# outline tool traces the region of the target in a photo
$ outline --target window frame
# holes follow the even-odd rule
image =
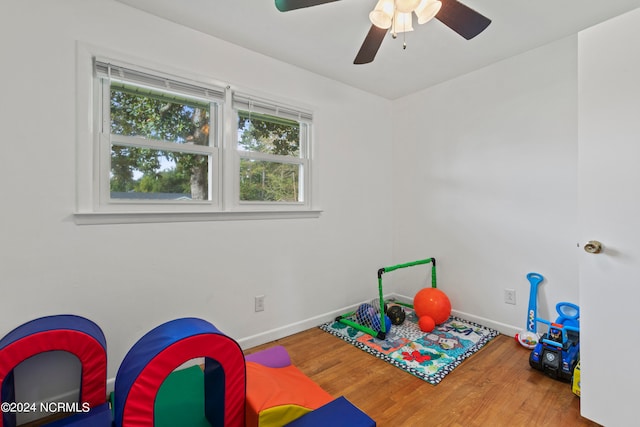
[[[220,190],[220,143],[221,139],[220,124],[222,120],[220,100],[200,98],[173,91],[177,97],[184,99],[192,98],[200,102],[209,102],[209,119],[210,131],[207,145],[196,145],[178,144],[174,142],[115,134],[111,132],[110,102],[111,98],[111,81],[118,81],[138,85],[140,84],[129,79],[96,76],[99,96],[95,106],[97,110],[97,136],[98,168],[97,209],[103,211],[147,211],[157,206],[163,206],[164,210],[170,211],[188,209],[196,210],[203,209],[209,210],[218,208],[220,204],[219,198]],[[180,200],[128,199],[111,198],[109,173],[111,169],[111,148],[115,145],[201,155],[207,156],[209,165],[208,190],[208,199],[184,201]],[[131,69],[131,66],[119,64],[111,60],[96,59],[109,66],[114,64],[121,69],[126,68]],[[174,80],[176,78],[163,76],[157,73],[144,70],[145,73],[154,74],[161,79]]]
[[[312,114],[287,105],[279,104],[257,97],[240,93],[235,91],[232,95],[233,118],[236,125],[234,129],[233,149],[235,156],[233,162],[235,175],[234,192],[237,197],[235,201],[237,208],[245,210],[274,209],[281,207],[286,207],[290,209],[310,209],[310,198],[311,146]],[[242,159],[300,165],[299,179],[300,183],[299,190],[301,197],[301,201],[280,202],[240,200],[240,163]],[[295,157],[238,149],[238,131],[237,126],[241,110],[249,115],[253,113],[292,120],[296,120],[299,124],[299,155]]]
[[[302,164],[302,202],[290,202],[240,201],[240,159],[246,155],[237,149],[237,117],[233,103],[235,91],[228,85],[199,75],[195,76],[183,71],[156,65],[149,66],[137,58],[133,61],[112,52],[105,53],[94,47],[78,44],[77,79],[77,117],[78,121],[77,142],[77,201],[74,219],[77,224],[133,223],[265,219],[310,218],[318,217],[322,211],[312,208],[311,142],[312,126],[308,110],[298,110],[283,103],[260,100],[267,105],[307,115],[309,119],[300,127],[306,130],[306,141],[299,149],[304,151],[304,158],[296,159],[295,164]],[[104,112],[110,101],[109,83],[103,85],[95,70],[95,60],[114,64],[160,77],[205,87],[222,88],[224,95],[219,102],[210,101],[210,145],[175,146],[165,145],[174,143],[121,135],[112,135],[110,131],[110,117]],[[172,200],[115,199],[110,197],[111,144],[202,154],[209,156],[209,200],[176,201]],[[261,160],[274,161],[270,154],[260,154]],[[277,161],[294,162],[278,157]],[[102,132],[106,125],[109,132]]]

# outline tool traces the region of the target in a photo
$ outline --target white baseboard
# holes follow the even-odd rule
[[[516,333],[520,333],[523,329],[517,327],[499,322],[493,321],[493,320],[452,309],[452,314],[463,319],[471,321],[496,330],[505,335],[509,336],[514,337]]]
[[[368,301],[363,302],[337,310],[312,317],[298,322],[273,329],[254,335],[248,337],[237,339],[242,349],[246,349],[270,342],[320,325],[333,319],[342,314],[355,310],[361,304]],[[456,316],[494,329],[505,335],[513,336],[522,330],[521,328],[495,321],[485,318],[456,310],[452,310],[452,314]],[[414,299],[400,294],[392,293],[385,296],[385,300],[394,299],[400,302],[411,304]]]
[[[356,304],[347,307],[322,314],[297,322],[250,336],[242,338],[236,340],[243,350],[267,343],[282,338],[292,335],[299,332],[319,326],[324,323],[335,319],[336,317],[354,310],[361,304]]]

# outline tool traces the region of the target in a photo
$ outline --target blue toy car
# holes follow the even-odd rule
[[[579,327],[568,324],[554,323],[536,317],[536,321],[544,323],[548,325],[548,332],[543,335],[530,354],[529,363],[532,368],[542,371],[551,377],[567,381],[571,381],[575,367],[579,360]]]

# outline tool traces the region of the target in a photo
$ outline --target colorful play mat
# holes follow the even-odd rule
[[[345,324],[335,321],[329,322],[320,326],[321,329],[415,376],[435,385],[441,382],[447,374],[499,334],[497,331],[470,321],[451,316],[447,321],[437,326],[432,332],[426,333],[420,330],[417,323],[418,319],[412,309],[404,308],[406,315],[405,321],[400,325],[393,325],[383,341]]]

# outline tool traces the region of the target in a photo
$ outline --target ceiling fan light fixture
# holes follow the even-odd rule
[[[413,31],[412,20],[412,16],[411,12],[405,13],[396,12],[394,16],[392,30],[392,35],[397,33]]]
[[[442,6],[442,2],[438,0],[422,0],[422,2],[415,11],[415,13],[418,19],[418,24],[423,24],[429,21],[436,16]]]
[[[372,24],[382,29],[387,29],[391,27],[394,13],[394,4],[393,0],[379,0],[374,9],[369,15],[370,20]]]
[[[395,3],[395,7],[397,11],[397,12],[404,13],[410,13],[414,11],[420,4],[422,0],[396,0]]]
[[[372,24],[359,51],[354,60],[354,64],[366,64],[373,61],[391,26],[391,36],[397,39],[397,33],[404,33],[413,30],[412,21],[414,12],[419,24],[423,24],[435,17],[441,22],[466,40],[470,40],[485,30],[490,25],[491,20],[457,0],[446,0],[445,7],[446,11],[441,10],[443,0],[377,0],[375,8],[370,12],[369,17]],[[330,3],[339,0],[275,0],[277,9],[283,12]],[[405,37],[403,37],[403,50],[407,46]]]

